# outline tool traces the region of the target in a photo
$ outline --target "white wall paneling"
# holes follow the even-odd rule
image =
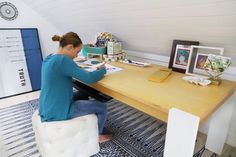
[[[132,0],[128,1],[124,0],[101,0],[97,1],[91,0],[58,0],[54,1],[46,0],[35,1],[29,0],[22,0],[45,18],[64,32],[71,31],[78,32],[85,44],[86,43],[93,41],[96,33],[103,31],[110,31],[122,41],[125,49],[135,51],[139,51],[154,54],[158,54],[166,56],[170,55],[172,43],[173,39],[192,40],[200,41],[202,46],[225,47],[225,55],[233,57],[233,65],[236,66],[236,8],[236,0],[200,0],[196,1],[182,0],[175,1],[171,0],[149,0],[145,1],[141,0]]]

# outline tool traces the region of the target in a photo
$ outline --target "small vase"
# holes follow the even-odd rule
[[[216,85],[220,85],[222,81],[220,77],[212,77],[208,80],[211,80],[211,84]]]

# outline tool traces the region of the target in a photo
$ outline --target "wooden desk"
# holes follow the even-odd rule
[[[154,117],[163,121],[167,122],[170,109],[175,108],[186,112],[196,116],[200,118],[200,123],[202,123],[216,111],[227,99],[233,95],[236,84],[235,82],[223,80],[220,86],[211,85],[207,86],[200,86],[188,83],[181,78],[185,75],[174,71],[164,82],[160,83],[152,82],[148,81],[149,76],[160,68],[160,66],[154,65],[147,67],[138,67],[130,65],[119,63],[113,63],[113,65],[123,68],[123,70],[113,74],[107,75],[102,80],[95,84],[90,86],[114,98],[150,115]],[[222,150],[214,150],[216,148],[211,148],[215,151],[220,154]],[[224,143],[226,137],[221,141],[216,142]],[[216,141],[210,141],[210,145]],[[209,132],[214,132],[214,130],[209,130]],[[218,121],[217,119],[214,121]]]
[[[174,72],[163,82],[159,83],[148,81],[149,76],[160,68],[160,66],[154,65],[149,66],[144,68],[120,63],[113,63],[113,65],[123,68],[123,70],[119,72],[112,74],[108,75],[98,83],[93,85],[92,87],[116,99],[129,105],[150,115],[163,121],[167,122],[168,117],[168,113],[171,108],[177,108],[181,110],[192,114],[200,117],[201,123],[205,121],[212,113],[224,103],[224,101],[232,95],[236,86],[235,82],[223,80],[222,84],[219,86],[212,85],[204,87],[188,83],[181,78],[185,75],[180,73]]]

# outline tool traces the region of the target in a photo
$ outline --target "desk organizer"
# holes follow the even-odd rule
[[[93,47],[88,45],[84,45],[83,47],[87,54],[90,53],[101,55],[102,54],[106,54],[107,52],[107,47]]]

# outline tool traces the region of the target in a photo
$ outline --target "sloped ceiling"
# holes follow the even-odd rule
[[[169,57],[171,49],[173,39],[192,40],[200,41],[202,45],[220,47],[224,47],[227,55],[236,56],[236,5],[236,1],[232,0],[200,0],[196,1],[182,0],[175,1],[171,0],[129,0],[70,0],[21,0],[40,14],[63,32],[73,31],[78,33],[86,44],[87,43],[94,40],[96,33],[104,31],[109,31],[122,41],[125,49],[141,51],[142,52],[163,54]]]

